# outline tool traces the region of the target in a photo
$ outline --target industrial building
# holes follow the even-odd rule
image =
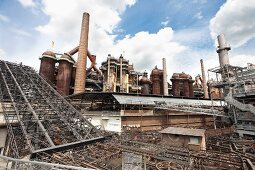
[[[218,50],[220,66],[208,70],[216,76],[206,78],[203,60],[200,60],[201,72],[194,80],[188,73],[173,73],[171,79],[167,80],[166,58],[162,58],[162,69],[156,67],[151,70],[150,76],[145,72],[136,71],[126,56],[121,55],[117,58],[109,55],[99,68],[96,65],[96,56],[91,54],[88,49],[89,19],[89,13],[83,13],[79,46],[64,54],[58,54],[51,51],[44,52],[40,58],[41,62],[39,74],[31,67],[17,63],[0,60],[0,168],[11,169],[119,169],[125,170],[130,169],[186,169],[192,170],[201,169],[222,169],[245,170],[254,169],[255,159],[255,123],[255,109],[254,105],[255,89],[255,65],[249,64],[245,68],[231,65],[228,53],[230,49],[223,35],[218,36]],[[74,60],[72,56],[78,52],[78,61]],[[87,59],[91,60],[91,65],[87,67]]]

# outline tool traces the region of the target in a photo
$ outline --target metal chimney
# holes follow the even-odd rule
[[[204,98],[209,98],[207,87],[206,79],[204,66],[203,61],[203,59],[200,60],[201,66],[202,78],[203,82],[202,80],[202,85],[204,93]]]
[[[217,36],[219,46],[218,47],[217,52],[219,56],[220,67],[222,67],[227,64],[228,66],[229,64],[229,60],[228,51],[231,50],[230,46],[227,45],[226,42],[225,38],[223,34],[221,34]]]
[[[166,59],[164,58],[162,59],[163,63],[163,94],[164,96],[168,96],[168,89],[167,76],[166,61]]]
[[[74,90],[74,94],[84,92],[85,88],[86,76],[86,67],[87,59],[88,41],[89,23],[89,14],[87,13],[83,13],[82,25],[81,30],[80,40],[78,58],[76,70],[76,73]]]

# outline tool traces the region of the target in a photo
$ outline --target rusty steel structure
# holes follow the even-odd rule
[[[89,23],[89,14],[87,13],[83,13],[82,25],[80,39],[79,49],[79,53],[76,70],[75,83],[74,92],[75,94],[78,93],[85,91],[86,69],[87,59],[88,41]]]
[[[41,62],[39,73],[40,75],[46,79],[46,81],[52,84],[54,83],[55,79],[55,64],[57,61],[57,59],[55,53],[51,51],[48,51],[44,52],[40,58]]]
[[[152,82],[152,94],[158,95],[162,94],[163,89],[162,86],[163,84],[162,79],[163,75],[163,71],[157,68],[157,65],[151,72],[150,78]]]
[[[149,80],[151,79],[148,79],[148,75],[147,72],[144,72],[142,77],[139,81],[140,85],[142,86],[141,90],[141,94],[144,95],[149,95],[151,90],[150,89],[150,85],[153,83]]]
[[[72,55],[73,55],[78,51],[79,47],[77,47],[70,51],[71,52],[65,53],[63,54],[58,61],[59,62],[57,78],[56,86],[56,90],[61,94],[65,96],[68,95],[69,95],[70,91],[71,75],[72,77],[73,66],[75,62],[72,57]]]
[[[194,92],[193,85],[194,81],[190,75],[183,73],[175,73],[171,76],[173,77],[170,79],[172,82],[172,86],[173,96],[179,96],[190,97],[194,97]]]
[[[7,154],[15,158],[19,158],[29,154],[35,154],[43,151],[48,152],[55,150],[74,147],[91,141],[103,139],[102,133],[98,130],[76,110],[61,96],[41,77],[30,67],[19,64],[12,63],[4,61],[0,61],[0,74],[1,92],[2,96],[1,100],[4,116],[7,124],[9,137],[7,142],[10,144],[10,148],[6,150]]]

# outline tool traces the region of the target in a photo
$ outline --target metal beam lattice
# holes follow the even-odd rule
[[[97,129],[60,95],[41,77],[30,67],[19,64],[10,63],[4,61],[0,61],[1,102],[3,106],[6,121],[9,131],[18,131],[14,136],[22,137],[23,140],[14,139],[15,142],[19,141],[23,141],[22,145],[17,144],[18,146],[18,151],[24,150],[25,147],[30,153],[49,148],[53,148],[79,142],[101,138],[102,136],[101,132]],[[22,155],[16,154],[16,158]],[[4,101],[8,100],[8,102]]]

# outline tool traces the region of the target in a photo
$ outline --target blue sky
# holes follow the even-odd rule
[[[244,66],[248,62],[255,63],[255,52],[254,48],[255,42],[255,24],[252,18],[255,16],[255,0],[249,0],[244,4],[242,0],[219,0],[215,1],[209,0],[131,0],[56,0],[0,0],[0,58],[11,61],[22,62],[38,69],[40,63],[38,59],[41,54],[46,50],[50,49],[61,53],[68,51],[78,45],[82,13],[86,11],[90,13],[90,21],[89,48],[92,53],[97,55],[97,59],[98,67],[102,61],[104,61],[109,53],[117,58],[124,51],[125,56],[130,62],[134,64],[136,70],[141,71],[145,70],[149,71],[156,65],[161,68],[162,67],[161,60],[164,56],[167,60],[168,72],[168,79],[175,72],[185,72],[194,76],[200,74],[199,59],[204,59],[206,69],[218,66],[218,57],[216,52],[215,39],[216,35],[224,32],[227,40],[233,48],[230,54],[230,60],[231,64]],[[53,50],[51,44],[53,40],[55,43]]]

